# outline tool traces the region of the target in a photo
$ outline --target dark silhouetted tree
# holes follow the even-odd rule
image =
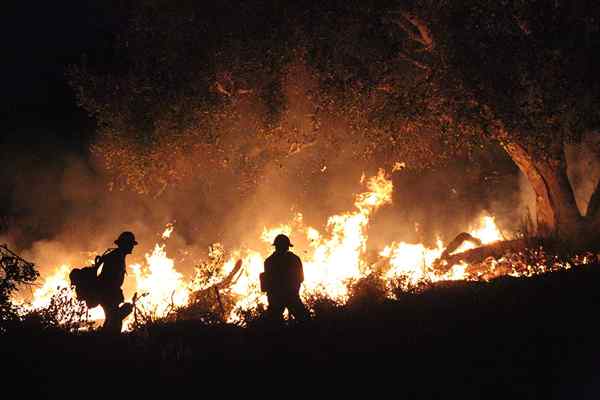
[[[12,252],[3,244],[0,248],[0,334],[11,325],[19,320],[18,311],[13,303],[11,298],[21,285],[25,285],[33,283],[38,278],[39,274],[35,268],[34,264],[27,262]]]

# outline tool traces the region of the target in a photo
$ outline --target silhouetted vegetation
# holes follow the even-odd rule
[[[9,329],[20,322],[20,318],[18,309],[12,302],[12,296],[21,286],[32,284],[37,278],[39,274],[34,265],[22,259],[11,251],[3,244],[0,248],[0,334]]]
[[[13,367],[11,374],[24,373],[31,377],[40,393],[61,385],[65,379],[85,387],[108,368],[116,376],[122,374],[137,379],[156,379],[153,383],[186,385],[196,377],[229,374],[233,365],[245,365],[249,362],[260,367],[307,366],[311,372],[347,368],[373,373],[392,373],[399,382],[378,382],[383,388],[426,396],[459,395],[463,398],[477,398],[492,388],[517,396],[532,398],[580,398],[598,378],[598,370],[594,366],[600,352],[597,337],[600,331],[594,319],[599,302],[600,265],[593,264],[526,278],[503,277],[487,282],[453,282],[437,283],[418,293],[405,293],[394,300],[368,296],[381,290],[367,281],[355,282],[351,301],[344,307],[316,297],[307,303],[312,309],[313,320],[305,324],[274,327],[257,323],[261,310],[253,310],[247,327],[197,320],[158,321],[117,338],[106,338],[96,332],[72,332],[23,328],[3,338],[3,359]],[[251,369],[243,373],[246,378],[261,372]]]

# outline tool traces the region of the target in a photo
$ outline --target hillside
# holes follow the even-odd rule
[[[600,398],[600,329],[597,322],[600,299],[600,265],[589,265],[531,278],[503,278],[488,282],[453,282],[441,283],[421,294],[407,295],[399,300],[373,304],[365,303],[321,313],[316,319],[305,325],[270,328],[255,323],[246,329],[230,325],[207,326],[195,321],[183,321],[152,326],[147,330],[126,334],[118,338],[108,339],[93,333],[74,335],[23,328],[18,334],[2,338],[2,357],[14,377],[26,377],[38,394],[57,393],[64,389],[67,381],[70,391],[89,387],[86,382],[106,382],[90,386],[99,389],[114,376],[125,387],[132,385],[173,384],[181,388],[209,381],[208,377],[219,377],[229,383],[258,374],[264,377],[272,372],[283,373],[287,367],[303,367],[297,378],[306,384],[323,379],[333,385],[374,386],[413,397],[481,398],[502,392],[518,398]],[[347,370],[363,376],[360,380],[346,382],[333,379],[336,373]],[[249,394],[262,391],[261,387],[249,387]]]

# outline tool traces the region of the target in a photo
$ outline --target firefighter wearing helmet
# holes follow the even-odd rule
[[[274,240],[275,251],[264,261],[264,272],[261,276],[261,284],[263,291],[267,292],[268,304],[267,316],[270,320],[278,322],[283,322],[283,312],[286,307],[297,321],[304,321],[308,319],[309,315],[299,296],[299,291],[304,278],[302,262],[298,256],[288,249],[293,246],[290,241],[289,237],[283,234],[278,234]]]
[[[131,312],[133,308],[131,303],[123,303],[124,297],[121,287],[123,285],[126,268],[125,257],[133,251],[134,246],[138,244],[133,233],[128,231],[121,233],[114,243],[119,247],[110,250],[101,257],[102,268],[98,280],[98,287],[100,302],[105,314],[105,320],[102,330],[108,333],[120,333],[122,329],[122,322]]]

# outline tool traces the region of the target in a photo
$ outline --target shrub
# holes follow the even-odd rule
[[[304,299],[305,304],[310,313],[316,318],[329,317],[337,312],[341,309],[342,304],[328,296],[325,292],[319,292],[311,294]]]
[[[347,306],[351,308],[367,308],[384,302],[387,297],[388,292],[384,280],[376,273],[372,273],[362,278],[350,280],[348,283],[348,294],[349,294]]]
[[[43,330],[59,330],[71,333],[83,330],[93,330],[96,324],[95,322],[89,319],[88,309],[84,301],[77,300],[69,288],[62,288],[53,295],[48,306],[30,311],[22,315],[21,320],[24,327],[33,328]]]
[[[8,249],[6,245],[0,246],[0,333],[3,333],[20,320],[18,308],[11,301],[12,296],[19,286],[32,284],[37,278],[39,274],[34,264],[24,260]]]

